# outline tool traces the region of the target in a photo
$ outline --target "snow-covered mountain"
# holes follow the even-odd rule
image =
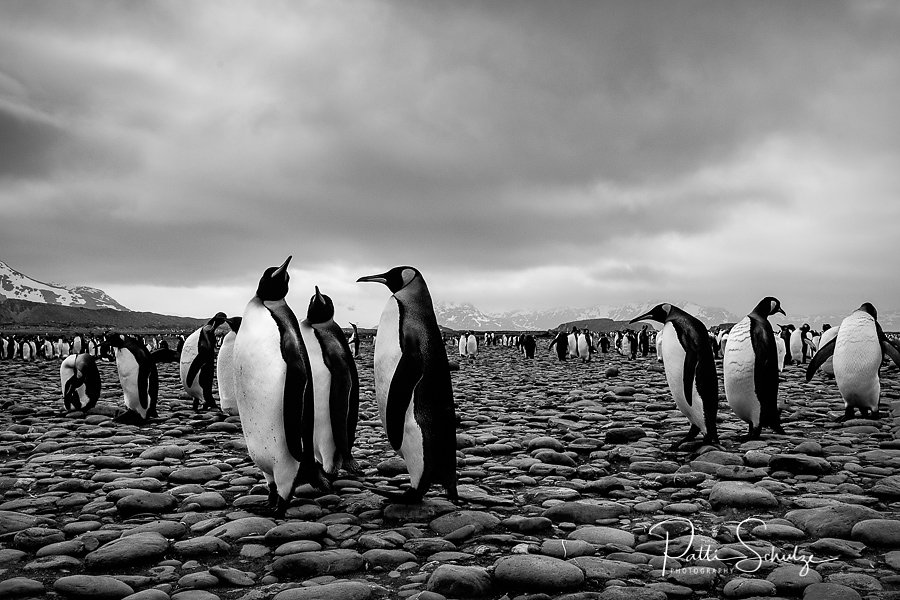
[[[601,305],[585,308],[558,308],[539,311],[516,310],[498,314],[486,314],[470,303],[451,303],[439,302],[435,303],[435,311],[439,324],[458,330],[468,329],[475,330],[545,330],[554,328],[563,323],[589,319],[607,318],[617,321],[626,321],[647,311],[662,301],[634,303],[617,306]],[[737,321],[740,317],[722,308],[701,306],[693,302],[672,302],[697,317],[708,326]]]
[[[99,289],[83,286],[66,286],[58,284],[40,282],[17,271],[0,260],[0,299],[14,299],[60,306],[69,306],[93,309],[101,309],[105,308],[126,311],[130,310]]]

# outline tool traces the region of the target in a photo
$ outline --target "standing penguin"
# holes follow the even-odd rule
[[[310,300],[306,319],[300,322],[300,329],[309,356],[314,389],[314,417],[315,423],[313,437],[314,455],[328,477],[335,477],[341,467],[352,473],[358,473],[359,469],[352,456],[352,448],[355,441],[359,409],[359,385],[357,369],[348,343],[341,328],[334,321],[334,305],[329,296],[321,294],[316,285],[316,293]]]
[[[86,353],[68,355],[62,362],[60,368],[60,380],[64,404],[67,411],[76,410],[88,411],[96,405],[101,393],[101,381],[99,371],[96,365],[96,358]]]
[[[529,334],[527,334],[522,337],[522,341],[521,343],[524,354],[526,358],[533,359],[535,354],[536,344],[534,337]]]
[[[410,475],[411,488],[400,497],[388,496],[409,503],[420,501],[433,483],[443,483],[450,501],[457,501],[456,442],[455,431],[456,423],[455,408],[448,360],[427,286],[419,271],[411,266],[398,266],[384,273],[360,278],[358,282],[375,282],[385,284],[392,293],[381,315],[375,349],[375,377],[376,397],[381,418],[391,445],[403,457]]]
[[[558,360],[563,361],[567,360],[568,350],[568,335],[563,331],[559,331],[551,342],[548,348],[548,352],[552,351],[555,344]]]
[[[900,351],[888,341],[877,319],[877,311],[871,303],[866,302],[842,321],[835,338],[823,346],[813,358],[807,369],[806,380],[810,380],[815,372],[832,355],[835,380],[845,404],[845,413],[837,422],[842,422],[853,418],[857,406],[863,418],[880,419],[878,404],[880,397],[879,369],[886,355],[900,368]]]
[[[790,353],[793,360],[799,363],[805,364],[808,356],[810,354],[808,350],[810,346],[808,335],[811,327],[807,324],[803,324],[800,328],[793,331],[790,336]]]
[[[724,385],[727,401],[738,417],[749,424],[748,440],[759,438],[763,425],[771,427],[777,434],[785,434],[780,422],[780,412],[778,404],[778,354],[774,332],[767,317],[778,313],[785,314],[778,299],[766,296],[756,306],[751,313],[734,325],[729,334],[729,339],[723,358]]]
[[[193,398],[193,410],[198,411],[200,400],[204,400],[203,411],[217,407],[212,392],[216,342],[215,331],[226,320],[227,316],[223,312],[219,312],[206,323],[187,337],[180,356],[180,376],[183,387],[189,396]]]
[[[313,451],[313,389],[309,359],[296,317],[285,301],[288,290],[289,277],[287,267],[292,257],[289,256],[281,266],[268,268],[261,277],[255,295],[247,304],[234,345],[233,358],[235,397],[250,457],[263,473],[269,488],[269,507],[279,519],[284,516],[296,484],[307,481],[320,489],[331,489],[315,461]]]
[[[467,336],[465,352],[467,358],[474,361],[477,355],[478,349],[478,345],[477,336],[472,333],[468,331]]]
[[[464,332],[465,333],[461,333],[458,342],[458,350],[460,356],[466,356],[467,347],[467,343],[468,333]]]
[[[787,347],[783,336],[779,333],[776,337],[775,341],[776,345],[777,357],[778,368],[779,372],[783,371],[784,366],[787,352]]]
[[[352,330],[352,332],[348,341],[349,344],[353,351],[353,358],[359,358],[360,339],[358,329],[356,324],[350,323]]]
[[[232,415],[238,414],[238,409],[235,394],[233,359],[234,342],[242,321],[242,317],[232,317],[225,320],[230,329],[223,339],[216,362],[216,377],[218,382],[219,400],[219,407],[222,412]]]
[[[644,314],[632,319],[630,324],[645,320],[654,320],[665,324],[660,334],[662,340],[660,345],[668,384],[677,407],[688,419],[691,425],[685,437],[672,445],[671,450],[675,450],[682,444],[693,439],[702,431],[704,443],[718,443],[716,420],[718,405],[718,378],[711,346],[708,342],[708,333],[703,323],[683,310],[668,303],[663,303]]]
[[[583,363],[592,361],[591,335],[589,331],[585,328],[577,337],[576,345],[578,358],[579,357]]]
[[[114,350],[116,365],[127,411],[113,420],[118,422],[132,424],[144,423],[148,418],[158,417],[157,410],[158,378],[157,363],[171,360],[172,357],[163,352],[149,353],[143,344],[132,338],[114,332],[108,336],[104,344],[106,352],[110,347]]]
[[[783,326],[779,334],[783,341],[785,350],[785,356],[782,365],[791,365],[796,357],[792,355],[791,346],[791,340],[793,331],[797,328],[792,324]]]

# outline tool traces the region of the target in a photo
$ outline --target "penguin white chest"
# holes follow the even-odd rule
[[[786,356],[786,345],[784,340],[781,336],[776,336],[776,344],[778,367],[780,373],[783,369]]]
[[[265,473],[272,474],[275,463],[292,462],[287,446],[284,418],[284,391],[286,372],[286,364],[281,353],[281,334],[275,321],[269,311],[257,298],[253,298],[245,310],[241,327],[234,344],[233,359],[235,398],[250,456]]]
[[[331,374],[325,363],[321,346],[313,328],[305,319],[300,324],[300,331],[309,357],[314,393],[314,428],[313,438],[314,454],[316,459],[327,473],[334,473],[337,469],[335,462],[336,447],[333,433],[330,408]]]
[[[836,337],[840,330],[840,326],[836,326],[831,328],[823,333],[819,341],[818,349],[820,350]],[[825,360],[820,369],[830,375],[834,375],[833,355]]]
[[[180,359],[180,375],[183,386],[190,396],[196,398],[203,399],[203,393],[199,381],[199,374],[195,375],[194,380],[188,385],[187,377],[191,365],[198,354],[198,347],[201,330],[199,327],[185,340]]]
[[[696,376],[690,390],[684,390],[684,381],[683,376],[685,358],[686,354],[679,340],[674,325],[666,323],[660,335],[662,340],[660,345],[662,352],[667,382],[671,392],[677,408],[687,417],[690,423],[699,428],[703,435],[707,433],[703,412],[702,401],[696,388]],[[692,398],[692,404],[688,405],[685,393],[690,393]]]
[[[142,417],[146,417],[147,408],[141,406],[138,387],[139,369],[138,363],[131,351],[124,348],[116,348],[115,353],[116,361],[119,378],[123,391],[124,399],[124,403],[127,408],[139,413]]]
[[[755,427],[759,426],[760,416],[760,403],[756,393],[755,376],[756,358],[752,343],[751,332],[751,320],[749,315],[737,323],[730,331],[723,359],[724,382],[727,401],[738,417],[744,421],[750,423]]]
[[[797,362],[803,362],[803,335],[799,330],[795,330],[791,333],[790,340],[790,348],[792,359]]]
[[[229,331],[224,338],[218,356],[216,366],[216,375],[218,383],[220,406],[221,410],[227,414],[237,414],[237,405],[235,397],[235,391],[233,369],[233,360],[234,342],[236,338],[235,332]]]
[[[882,361],[882,352],[878,339],[875,321],[868,313],[857,311],[843,320],[838,333],[833,356],[833,366],[835,379],[842,397],[846,405],[876,409],[880,395],[879,369]]]

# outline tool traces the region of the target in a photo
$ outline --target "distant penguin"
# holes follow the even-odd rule
[[[0,337],[0,359],[8,359],[8,354],[10,345],[8,339],[4,337]]]
[[[233,350],[235,396],[250,457],[263,473],[269,488],[269,507],[277,518],[283,517],[291,499],[295,485],[306,481],[321,489],[330,489],[330,485],[315,462],[313,450],[313,384],[310,372],[310,363],[297,318],[285,301],[289,286],[289,257],[281,266],[268,268],[261,277],[256,292],[246,306]]]
[[[657,332],[655,336],[655,347],[657,358],[657,362],[663,362],[662,343],[663,337],[660,332]]]
[[[467,345],[468,333],[463,333],[459,335],[458,347],[459,355],[465,357],[467,350]]]
[[[558,360],[565,361],[568,356],[568,336],[564,331],[560,331],[551,342],[548,348],[548,352],[553,350],[554,345],[555,346]]]
[[[724,385],[727,402],[738,417],[750,425],[747,440],[759,438],[763,426],[770,426],[777,434],[785,434],[780,422],[780,413],[778,402],[779,371],[776,338],[768,317],[778,313],[784,314],[779,301],[773,297],[767,297],[762,299],[748,316],[742,319],[731,329],[723,360]]]
[[[822,336],[821,336],[816,354],[838,335],[840,325],[830,328],[823,332]],[[820,370],[831,376],[834,376],[833,355],[827,358],[821,365]]]
[[[467,337],[466,346],[466,355],[470,360],[474,360],[477,356],[478,348],[477,336],[470,332]]]
[[[579,334],[574,330],[567,335],[567,345],[568,351],[567,358],[578,358],[578,340]]]
[[[800,328],[793,331],[790,337],[790,352],[793,360],[804,365],[809,354],[809,341],[807,337],[810,327],[808,324],[804,324]]]
[[[391,445],[403,457],[410,475],[411,488],[400,497],[388,496],[406,502],[419,502],[433,483],[443,483],[450,501],[457,501],[456,442],[456,416],[448,360],[434,312],[432,300],[425,281],[418,270],[409,266],[399,266],[384,273],[360,278],[359,282],[377,282],[386,285],[392,293],[381,315],[375,349],[375,386],[380,415]]]
[[[786,344],[784,339],[780,334],[776,336],[775,341],[776,345],[777,359],[778,368],[779,372],[783,371],[787,351],[786,350]]]
[[[203,410],[207,410],[217,407],[212,392],[216,342],[215,331],[223,323],[227,317],[224,313],[219,312],[187,337],[180,356],[180,378],[185,391],[193,400],[193,410],[199,410],[200,401],[204,401]]]
[[[314,455],[327,476],[334,478],[341,468],[353,473],[358,473],[359,469],[352,456],[352,448],[355,441],[359,409],[359,385],[357,369],[348,343],[341,328],[334,321],[334,304],[327,295],[323,295],[316,285],[314,294],[310,300],[306,319],[300,322],[300,329],[309,357],[314,389],[314,415],[315,423],[313,437]]]
[[[234,342],[242,321],[242,317],[232,317],[225,320],[230,329],[223,339],[216,362],[216,376],[218,384],[219,398],[219,407],[222,412],[231,415],[238,415],[238,410],[235,393],[233,359]]]
[[[579,334],[576,343],[577,351],[577,356],[581,359],[582,363],[589,362],[592,360],[590,338],[590,332],[586,329]]]
[[[60,365],[60,382],[64,405],[67,411],[80,410],[87,412],[96,405],[101,393],[101,381],[99,371],[96,365],[96,358],[86,353],[73,354],[65,358]]]
[[[845,414],[837,420],[841,422],[853,418],[855,408],[859,408],[862,417],[876,419],[880,417],[878,408],[881,388],[879,376],[879,369],[885,357],[889,357],[900,368],[900,351],[888,341],[877,319],[877,311],[871,303],[866,302],[842,321],[837,335],[814,356],[807,369],[807,382],[829,357],[833,357],[834,378],[845,404]]]
[[[630,324],[645,320],[653,320],[663,323],[661,348],[667,381],[677,407],[688,419],[691,425],[685,437],[672,445],[671,449],[676,450],[682,444],[693,439],[702,431],[704,443],[718,443],[716,420],[718,405],[718,378],[712,349],[708,341],[708,333],[703,323],[683,310],[668,303],[663,303],[644,314],[632,319]]]
[[[150,354],[141,342],[133,338],[114,333],[107,337],[105,345],[113,349],[119,378],[123,391],[126,412],[115,419],[118,422],[131,424],[142,423],[149,418],[157,417],[158,373],[156,363],[170,360],[170,358],[160,353]]]
[[[785,356],[782,365],[792,365],[796,357],[792,355],[791,348],[791,341],[792,333],[796,328],[791,324],[783,326],[779,334],[784,343]]]
[[[535,339],[532,335],[528,334],[523,336],[522,343],[523,352],[526,358],[533,359],[535,355],[536,344]]]
[[[77,355],[83,353],[86,349],[86,345],[84,341],[84,337],[80,334],[75,334],[72,344],[71,349],[72,353]]]
[[[356,324],[350,323],[352,330],[352,332],[348,341],[349,344],[353,352],[353,358],[359,358],[360,339],[358,329]]]
[[[32,348],[30,340],[24,340],[22,343],[22,357],[23,361],[28,362],[32,361]]]

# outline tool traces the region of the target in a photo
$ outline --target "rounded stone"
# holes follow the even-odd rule
[[[427,590],[454,598],[475,598],[490,595],[492,584],[491,576],[483,567],[450,565],[440,565],[430,576],[427,583]]]
[[[494,575],[495,580],[498,585],[505,588],[530,591],[544,591],[551,592],[569,590],[579,586],[585,581],[585,574],[580,568],[568,562],[551,557],[535,555],[515,555],[500,558],[495,564]]]
[[[54,582],[53,589],[60,595],[77,600],[119,600],[134,593],[133,589],[128,585],[113,577],[105,576],[77,575],[61,577]]]

